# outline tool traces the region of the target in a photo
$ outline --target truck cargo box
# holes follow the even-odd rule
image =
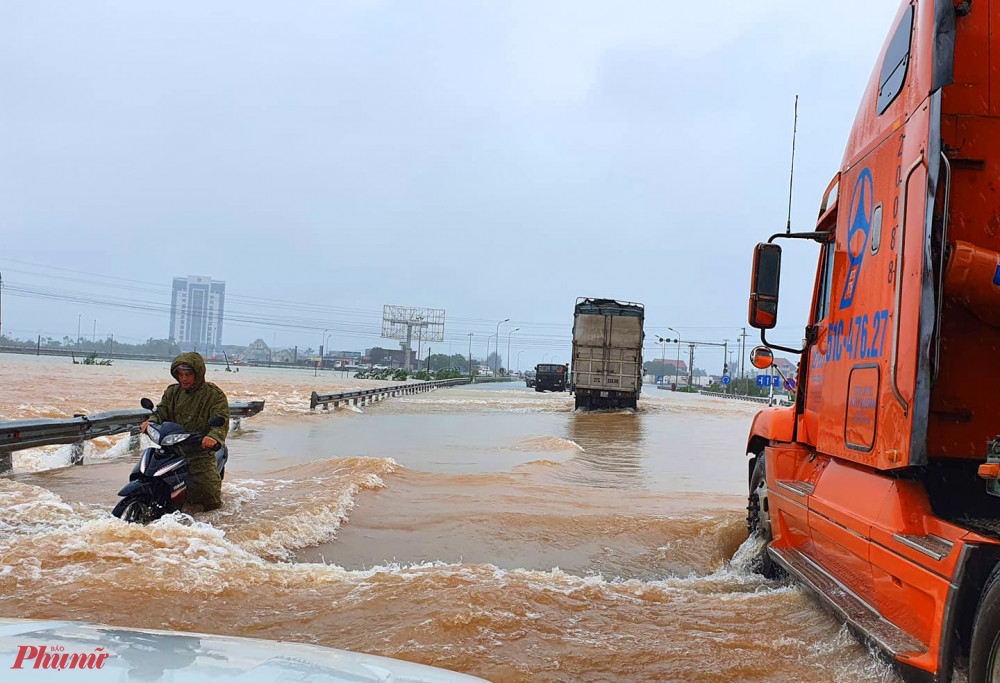
[[[644,307],[640,304],[604,299],[582,298],[577,301],[574,318],[572,368],[573,385],[577,408],[632,408],[636,406],[642,383],[642,358]]]

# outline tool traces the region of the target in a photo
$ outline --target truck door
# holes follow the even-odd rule
[[[926,435],[929,398],[929,350],[935,315],[930,246],[931,224],[940,157],[940,90],[930,93],[930,69],[915,68],[931,59],[935,21],[933,1],[903,6],[855,122],[840,178],[836,239],[832,252],[832,272],[825,301],[816,301],[814,311],[828,311],[825,321],[818,321],[816,342],[809,351],[809,382],[804,414],[800,422],[804,436],[814,436],[817,450],[881,469],[893,469],[926,462]]]

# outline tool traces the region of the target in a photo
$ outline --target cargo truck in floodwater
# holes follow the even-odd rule
[[[572,361],[572,386],[576,399],[576,408],[592,409],[607,408],[635,408],[641,391],[644,308],[642,304],[605,299],[580,297],[577,301],[574,316]]]
[[[567,387],[568,366],[559,364],[537,364],[535,371],[535,376],[532,384],[537,392],[548,391],[557,391],[561,392],[566,391]]]
[[[747,445],[748,529],[758,542],[757,566],[767,575],[785,571],[806,586],[866,641],[889,656],[909,680],[949,681],[958,662],[971,683],[1000,680],[1000,314],[1000,29],[1000,4],[946,0],[904,0],[900,7],[864,94],[843,157],[822,200],[814,230],[778,232],[755,248],[749,323],[760,330],[763,345],[751,355],[754,367],[767,368],[776,349],[800,355],[794,406],[762,410],[753,421]],[[783,240],[813,241],[817,246],[813,296],[801,347],[784,347],[765,336],[777,326]]]

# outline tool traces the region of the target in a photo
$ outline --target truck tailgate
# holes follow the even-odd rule
[[[641,318],[626,316],[578,315],[575,320],[573,353],[574,385],[579,388],[634,392],[640,390],[641,376],[640,361],[641,357],[642,331]]]

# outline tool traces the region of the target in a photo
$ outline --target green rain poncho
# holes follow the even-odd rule
[[[202,356],[194,351],[176,356],[171,365],[171,375],[176,378],[178,365],[187,364],[193,368],[196,376],[194,387],[186,391],[178,382],[167,387],[152,419],[153,423],[174,422],[180,424],[188,431],[208,436],[224,445],[229,428],[229,402],[224,392],[215,385],[205,381],[206,367]],[[187,501],[215,508],[221,503],[221,480],[216,470],[214,454],[208,451],[189,457],[190,472]],[[223,417],[226,421],[224,426],[208,428],[209,419],[215,416]]]

